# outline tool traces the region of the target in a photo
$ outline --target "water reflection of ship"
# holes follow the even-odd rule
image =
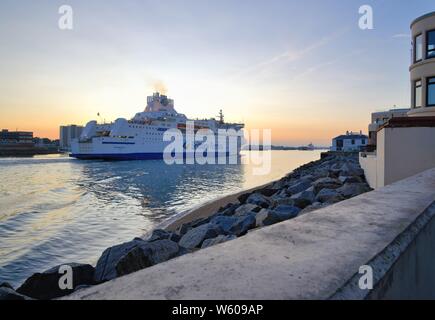
[[[104,205],[103,207],[116,205],[134,207],[137,214],[145,215],[149,218],[161,220],[170,216],[180,209],[184,210],[195,201],[212,199],[217,195],[221,195],[224,190],[238,190],[243,187],[245,170],[244,165],[239,164],[229,165],[167,165],[161,161],[134,161],[130,162],[81,162],[82,170],[82,177],[77,180],[80,187]]]

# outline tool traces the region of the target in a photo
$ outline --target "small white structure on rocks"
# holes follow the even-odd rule
[[[361,151],[362,147],[366,146],[368,143],[368,136],[363,135],[361,131],[359,133],[351,132],[347,131],[345,135],[341,135],[334,138],[333,137],[331,151],[343,151],[347,152],[356,151]]]

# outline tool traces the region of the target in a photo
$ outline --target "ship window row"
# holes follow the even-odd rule
[[[428,77],[426,83],[426,105],[431,107],[435,106],[435,77]],[[422,87],[423,89],[422,80],[420,79],[415,81],[414,82],[414,104],[415,108],[419,108],[423,106],[423,102],[424,97],[423,96],[423,92]]]
[[[415,63],[421,61],[425,58],[426,59],[435,58],[435,30],[429,30],[431,31],[426,32],[426,45],[424,49],[423,44],[423,40],[424,34],[418,34],[414,39],[413,51],[414,53],[414,59],[413,59]]]
[[[161,128],[154,127],[149,128],[151,127],[137,126],[133,126],[129,125],[129,128],[144,129],[147,131],[155,131],[159,129],[163,129]]]

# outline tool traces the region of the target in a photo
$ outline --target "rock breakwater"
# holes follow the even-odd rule
[[[62,275],[57,272],[60,266],[52,268],[41,274],[34,274],[19,288],[15,291],[7,284],[0,285],[0,298],[15,299],[31,298],[36,299],[49,299],[59,297],[88,286],[101,283],[195,251],[200,250],[241,237],[253,230],[279,223],[350,198],[371,190],[365,179],[363,170],[359,166],[357,154],[338,154],[330,153],[320,160],[305,164],[283,178],[257,190],[239,195],[237,203],[231,203],[210,214],[208,217],[186,223],[174,231],[155,229],[147,239],[138,238],[106,249],[102,254],[95,267],[89,265],[71,264],[73,272],[74,286],[72,290],[61,291],[55,286]]]

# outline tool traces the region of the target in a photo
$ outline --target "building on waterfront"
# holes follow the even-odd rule
[[[412,63],[410,67],[411,93],[411,111],[407,114],[410,116],[435,116],[435,12],[433,12],[422,16],[413,21],[411,25],[411,33],[413,41],[413,46]]]
[[[21,131],[10,131],[6,129],[2,129],[0,132],[0,143],[4,145],[7,144],[24,144],[33,145],[33,132]]]
[[[52,140],[48,138],[44,138],[34,137],[33,140],[35,147],[40,148],[46,148],[52,150],[58,150],[59,148],[59,141],[58,139],[54,140]]]
[[[34,153],[35,147],[33,140],[33,132],[21,131],[10,131],[6,129],[0,130],[0,156],[12,156],[31,155]]]
[[[435,167],[435,31],[435,11],[422,16],[413,21],[411,25],[412,45],[412,62],[410,67],[411,95],[411,109],[407,112],[407,116],[391,118],[376,130],[376,150],[372,152],[361,152],[360,157],[360,163],[365,172],[366,177],[371,187],[378,188],[417,174],[425,170]]]
[[[407,108],[397,108],[384,111],[371,113],[371,122],[368,127],[368,137],[369,139],[368,144],[371,146],[376,146],[377,132],[381,126],[388,122],[391,118],[396,117],[406,117],[409,110],[411,109]]]
[[[82,126],[74,125],[69,125],[65,126],[60,126],[60,139],[59,146],[60,144],[60,149],[64,151],[70,151],[71,149],[71,143],[72,139],[79,138],[82,132],[83,128]]]
[[[365,147],[368,143],[368,137],[361,132],[363,131],[357,132],[353,132],[347,131],[345,135],[341,135],[334,138],[333,137],[331,151],[341,151],[348,152],[361,151],[363,147]]]

